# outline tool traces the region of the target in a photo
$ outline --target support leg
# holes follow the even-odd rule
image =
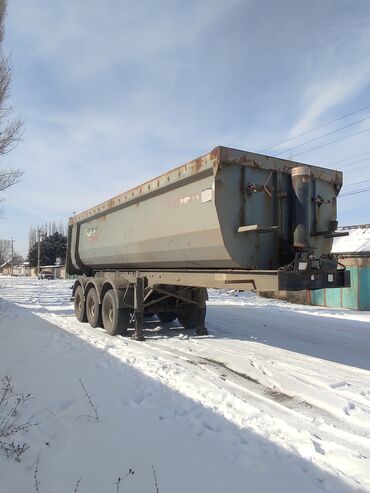
[[[201,300],[200,307],[199,320],[199,324],[196,330],[196,334],[199,335],[208,335],[208,331],[205,325],[206,313],[206,301],[208,298],[207,292],[205,289],[201,289],[199,294],[200,302]]]
[[[141,341],[145,340],[142,332],[143,328],[144,314],[144,310],[143,306],[144,302],[144,278],[140,277],[136,277],[135,288],[134,304],[135,310],[135,331],[132,337],[135,340]]]
[[[208,335],[208,331],[205,325],[206,313],[206,306],[204,302],[200,308],[200,315],[199,324],[196,330],[196,334],[199,335]]]

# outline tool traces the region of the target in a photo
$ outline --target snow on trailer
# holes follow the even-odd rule
[[[207,288],[228,288],[263,291],[310,289],[349,286],[349,275],[329,255],[334,237],[345,233],[336,233],[336,200],[342,184],[341,172],[218,146],[208,154],[71,218],[69,222],[67,257],[67,273],[80,275],[73,289],[76,317],[81,321],[88,320],[93,327],[101,325],[112,335],[125,333],[134,312],[136,323],[135,338],[142,339],[143,316],[146,311],[157,313],[162,322],[178,319],[185,328],[196,328],[199,335],[207,334],[205,323]]]

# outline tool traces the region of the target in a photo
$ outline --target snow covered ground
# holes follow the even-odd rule
[[[170,493],[315,492],[370,491],[370,314],[296,305],[260,298],[250,293],[239,295],[211,291],[207,317],[209,337],[198,337],[173,323],[161,328],[155,318],[147,322],[145,343],[121,337],[112,338],[100,330],[75,321],[70,296],[71,281],[41,281],[33,279],[0,277],[0,377],[10,375],[17,391],[31,394],[14,417],[19,424],[29,421],[37,424],[16,435],[17,441],[29,444],[19,463],[0,452],[0,493],[46,492],[55,493],[151,492]],[[97,410],[97,420],[81,381]],[[0,420],[8,412],[0,405]]]

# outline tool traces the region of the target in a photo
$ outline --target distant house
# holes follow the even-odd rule
[[[31,271],[29,266],[29,262],[25,262],[18,264],[13,264],[13,268],[12,265],[11,260],[8,260],[8,261],[1,265],[0,268],[0,273],[4,275],[23,276],[29,276],[31,275]]]
[[[9,260],[0,265],[0,273],[4,275],[10,275],[11,273],[11,260]]]

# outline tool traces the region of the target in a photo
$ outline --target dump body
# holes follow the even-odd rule
[[[67,268],[69,274],[91,274],[96,271],[118,269],[250,269],[267,270],[279,269],[293,260],[297,252],[308,251],[318,257],[331,252],[332,232],[336,226],[336,199],[342,184],[342,173],[320,167],[304,165],[305,173],[295,172],[297,176],[303,176],[300,189],[292,179],[292,170],[302,167],[300,163],[218,146],[208,154],[73,217],[69,221]],[[297,238],[301,237],[302,226],[309,245],[297,244]]]

